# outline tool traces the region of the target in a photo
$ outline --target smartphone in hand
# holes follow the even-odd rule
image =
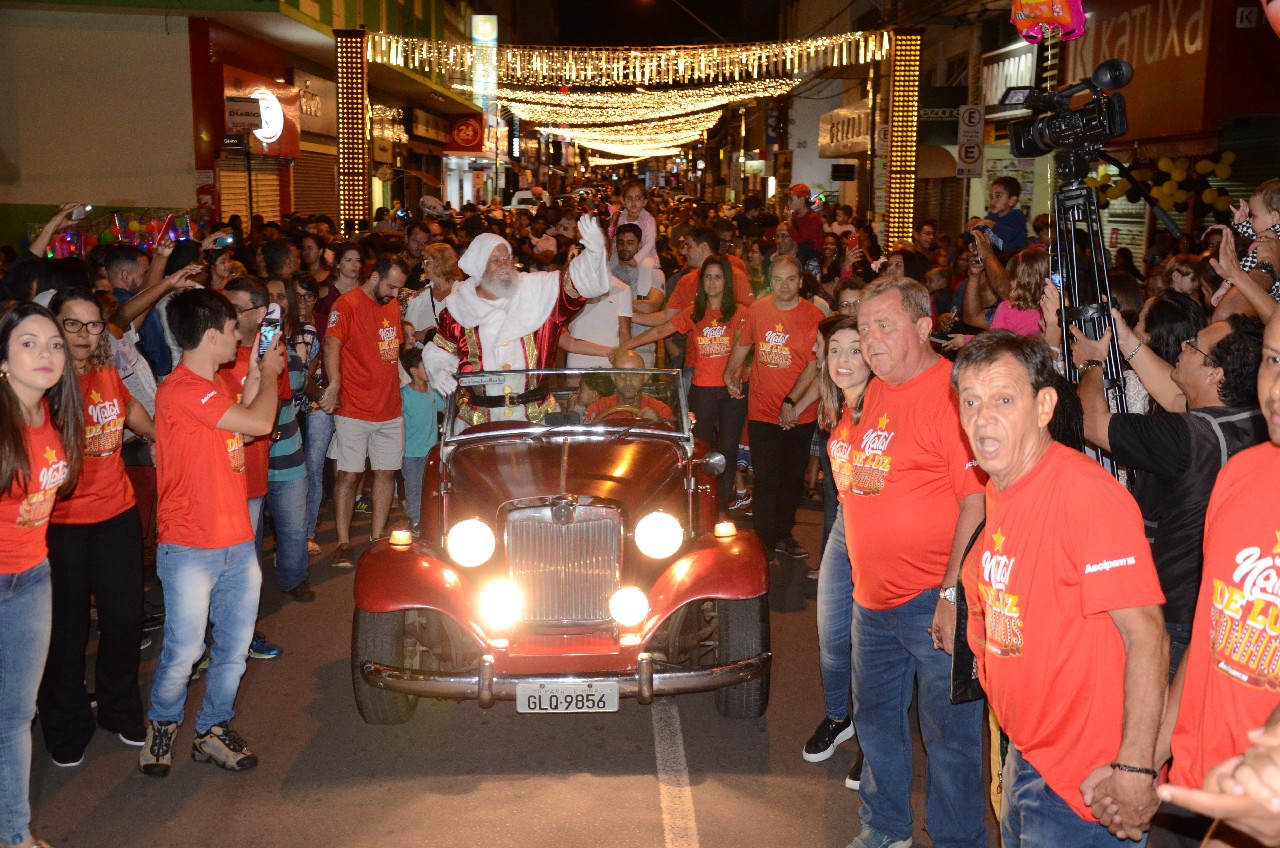
[[[260,326],[258,353],[259,360],[264,357],[281,330],[282,324],[282,312],[278,303],[271,303],[266,314]]]

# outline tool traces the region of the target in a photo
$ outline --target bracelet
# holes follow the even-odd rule
[[[1112,762],[1108,765],[1114,770],[1131,773],[1141,774],[1149,776],[1154,779],[1158,778],[1158,773],[1155,769],[1146,768],[1125,764],[1118,762]]]
[[[1130,363],[1144,345],[1145,345],[1145,341],[1139,340],[1137,344],[1129,354],[1125,356],[1125,361]]]
[[[1078,371],[1082,374],[1091,369],[1103,365],[1102,361],[1094,359],[1084,361],[1078,368]]]
[[[788,405],[795,406],[795,401],[789,396],[785,396],[782,402],[783,404]]]

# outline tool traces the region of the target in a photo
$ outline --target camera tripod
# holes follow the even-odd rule
[[[1072,383],[1079,383],[1079,374],[1070,355],[1072,340],[1069,328],[1075,325],[1087,338],[1098,339],[1110,328],[1112,337],[1103,366],[1105,395],[1111,412],[1122,413],[1127,411],[1121,371],[1123,363],[1111,317],[1112,294],[1106,266],[1101,220],[1096,191],[1083,182],[1093,163],[1104,156],[1099,145],[1054,151],[1055,170],[1062,185],[1054,194],[1053,207],[1055,238],[1051,256],[1051,271],[1059,275],[1063,334],[1062,354],[1065,374]],[[1109,454],[1099,451],[1098,461],[1114,476],[1117,472],[1116,464]]]

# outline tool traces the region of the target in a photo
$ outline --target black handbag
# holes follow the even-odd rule
[[[967,640],[968,605],[962,580],[958,580],[956,590],[956,625],[952,656],[951,693],[951,702],[955,705],[985,698],[985,693],[979,681],[975,656]],[[962,563],[967,559],[974,545],[981,536],[985,526],[985,518],[976,528],[964,550]]]

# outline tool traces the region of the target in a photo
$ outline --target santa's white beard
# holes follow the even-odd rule
[[[481,280],[478,285],[482,289],[488,294],[496,298],[507,298],[513,295],[515,292],[517,284],[513,279],[502,280],[502,279],[485,276]]]

